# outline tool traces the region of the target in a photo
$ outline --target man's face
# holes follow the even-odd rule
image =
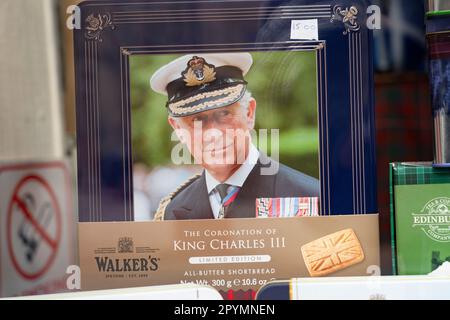
[[[250,99],[248,107],[243,106],[238,102],[226,107],[206,111],[190,116],[178,118],[173,118],[169,117],[169,122],[176,132],[181,141],[186,144],[197,163],[201,163],[204,168],[208,170],[229,170],[230,168],[243,163],[247,156],[249,143],[251,142],[250,133],[254,126],[256,103],[255,99]]]

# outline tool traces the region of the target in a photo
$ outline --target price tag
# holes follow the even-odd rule
[[[290,35],[291,40],[318,40],[318,19],[309,19],[307,20],[292,20],[291,23],[291,37]]]

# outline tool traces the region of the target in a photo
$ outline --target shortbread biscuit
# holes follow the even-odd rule
[[[303,258],[306,266],[311,276],[314,277],[324,276],[338,271],[358,263],[364,260],[364,253],[360,243],[355,233],[352,229],[347,229],[323,237],[307,244],[301,247]]]

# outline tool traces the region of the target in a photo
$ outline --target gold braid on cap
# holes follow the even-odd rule
[[[165,213],[165,211],[167,207],[171,201],[176,195],[201,176],[201,174],[197,174],[192,177],[177,187],[177,189],[165,197],[161,199],[157,210],[154,217],[154,221],[162,221],[166,219],[164,219]]]
[[[225,103],[232,101],[238,98],[243,88],[242,83],[236,86],[214,91],[202,93],[178,102],[169,104],[169,107],[172,113],[177,115],[182,114],[193,112],[210,107],[212,107],[218,104]],[[183,108],[184,105],[203,99],[223,95],[225,94],[231,94],[225,97],[218,100],[211,101],[207,101],[194,106],[190,107]]]

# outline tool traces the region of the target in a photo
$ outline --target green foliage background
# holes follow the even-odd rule
[[[248,87],[257,102],[256,130],[261,129],[280,129],[280,162],[315,177],[319,178],[318,147],[316,56],[315,51],[270,51],[268,52],[252,52],[254,64],[245,78],[249,83]],[[151,169],[157,166],[171,164],[170,156],[172,146],[176,143],[170,141],[172,131],[167,121],[167,113],[165,106],[167,97],[153,92],[150,87],[149,80],[152,74],[163,65],[178,57],[180,55],[135,55],[130,58],[132,121],[132,132],[134,163],[142,163]]]

